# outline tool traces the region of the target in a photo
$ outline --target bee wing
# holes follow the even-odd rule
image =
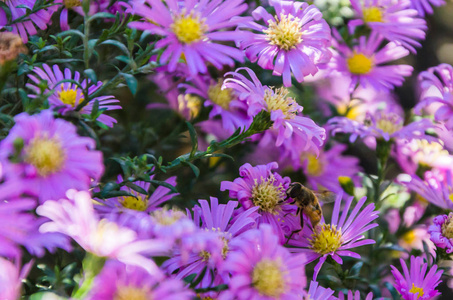
[[[314,192],[315,194],[321,202],[326,203],[330,203],[334,202],[336,198],[336,194],[330,191],[324,190],[320,190],[322,191],[318,191]]]

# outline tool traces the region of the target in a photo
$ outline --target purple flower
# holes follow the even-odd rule
[[[425,17],[425,13],[428,14],[432,14],[433,10],[432,6],[436,6],[438,7],[446,4],[447,3],[443,0],[412,0],[411,2],[410,0],[411,8],[416,9],[418,13],[421,17]]]
[[[321,258],[314,269],[314,273],[313,280],[315,280],[323,264],[330,255],[337,263],[342,264],[343,262],[340,256],[346,256],[361,259],[360,255],[349,250],[349,249],[365,245],[373,244],[376,242],[371,239],[364,239],[364,233],[373,228],[379,225],[371,222],[378,218],[379,211],[374,211],[375,207],[374,203],[369,204],[360,211],[365,203],[367,197],[363,197],[349,213],[354,197],[347,197],[344,207],[341,209],[342,193],[339,193],[336,199],[331,220],[328,224],[322,219],[320,224],[315,228],[308,226],[304,226],[301,232],[296,239],[291,239],[288,244],[295,247],[289,250],[296,253],[305,253],[307,258],[307,263]],[[340,216],[340,208],[342,212]]]
[[[351,50],[346,44],[338,44],[331,61],[328,65],[328,70],[337,71],[343,76],[347,76],[351,77],[350,92],[352,92],[357,84],[366,87],[370,86],[377,90],[390,90],[397,86],[401,86],[404,81],[404,77],[410,76],[414,67],[407,65],[389,65],[390,62],[399,59],[408,55],[409,51],[393,42],[386,44],[382,49],[378,50],[382,42],[383,38],[376,34],[372,33],[368,38],[361,36],[358,41],[358,45],[353,46]]]
[[[182,58],[186,61],[189,72],[193,75],[207,72],[206,63],[210,63],[218,69],[222,69],[224,65],[234,66],[235,60],[243,62],[243,53],[238,49],[222,44],[227,41],[236,41],[243,38],[243,33],[239,31],[232,31],[228,29],[235,26],[240,22],[231,18],[237,16],[246,10],[247,6],[242,0],[226,1],[222,2],[213,0],[209,1],[196,1],[186,0],[182,1],[172,0],[163,2],[159,0],[132,0],[131,5],[131,13],[143,17],[142,21],[136,21],[129,23],[130,27],[163,36],[163,38],[156,43],[155,47],[164,49],[159,60],[162,64],[168,63],[168,71],[173,72],[176,68],[178,61]]]
[[[13,24],[9,24],[6,12],[4,8],[0,7],[0,30],[7,26],[11,26],[12,32],[20,35],[25,44],[28,42],[28,37],[37,34],[36,26],[41,30],[45,30],[50,22],[52,14],[52,8],[48,8],[42,9],[32,14],[23,20]],[[7,6],[10,11],[11,15],[11,21],[14,21],[22,17],[26,14],[27,9],[19,6],[25,6],[31,9],[35,6],[36,0],[9,0],[7,1],[2,1]]]
[[[20,299],[21,295],[21,290],[22,282],[27,276],[32,266],[34,261],[31,261],[25,265],[21,269],[19,263],[21,259],[17,259],[14,263],[4,258],[0,257],[0,268],[1,272],[0,277],[0,287],[2,287],[0,290],[0,299]]]
[[[289,92],[286,88],[273,89],[267,86],[263,86],[251,69],[247,68],[240,68],[233,72],[225,73],[233,77],[225,79],[224,88],[231,88],[239,93],[239,99],[247,99],[248,105],[248,115],[254,116],[263,110],[269,112],[273,123],[271,130],[266,131],[265,135],[262,139],[269,139],[268,135],[276,134],[276,146],[282,145],[297,156],[303,151],[313,151],[317,154],[326,137],[324,128],[320,127],[309,118],[296,115],[304,110],[292,97],[287,97]],[[237,71],[245,70],[251,78],[251,81]]]
[[[423,119],[404,126],[404,119],[400,116],[390,111],[378,111],[373,114],[367,113],[365,121],[363,123],[344,117],[336,117],[332,118],[328,121],[328,125],[331,130],[332,136],[339,132],[344,133],[349,133],[351,134],[349,139],[352,144],[358,137],[362,139],[369,136],[387,141],[394,140],[402,140],[409,141],[415,139],[424,139],[431,142],[438,141],[435,137],[425,134],[426,130],[434,128],[434,124],[429,119]]]
[[[47,80],[47,89],[43,92],[51,94],[48,99],[51,108],[58,111],[61,114],[66,114],[73,111],[85,100],[85,96],[89,97],[104,85],[99,80],[95,85],[91,81],[85,79],[80,82],[80,76],[79,72],[72,73],[70,69],[66,68],[63,74],[57,64],[50,67],[46,64],[43,64],[42,69],[37,67],[33,69],[34,75],[28,75],[34,84],[28,83],[27,87],[39,95],[41,91],[37,85],[43,80]],[[112,110],[121,109],[121,106],[111,104],[120,102],[109,94],[108,96],[101,96],[92,98],[80,111],[83,114],[91,114],[94,105],[97,100],[99,105],[98,110]],[[112,127],[116,120],[109,116],[102,114],[96,119],[107,126]],[[80,83],[80,87],[71,82],[58,83],[63,80],[73,80]],[[84,95],[82,89],[88,89],[88,95]],[[30,98],[36,98],[36,95],[29,95]]]
[[[253,207],[259,207],[258,213],[262,216],[258,221],[259,225],[266,223],[271,225],[278,236],[281,244],[286,241],[285,236],[300,228],[300,220],[294,216],[298,208],[294,205],[290,205],[290,199],[286,200],[286,192],[292,180],[288,177],[283,178],[277,173],[271,171],[278,168],[278,164],[275,161],[266,165],[258,165],[254,167],[247,163],[239,168],[239,173],[241,177],[237,178],[232,182],[228,181],[223,181],[220,186],[221,191],[229,190],[229,195],[231,198],[238,199],[242,206],[246,209]]]
[[[262,300],[277,299],[300,299],[305,293],[303,290],[306,284],[306,280],[304,268],[306,261],[304,255],[291,255],[287,249],[280,245],[278,236],[273,231],[271,225],[263,225],[258,229],[253,229],[248,231],[232,243],[232,252],[227,259],[224,265],[225,269],[231,273],[231,278],[228,292],[232,299],[258,299]]]
[[[70,123],[61,119],[54,119],[52,111],[46,110],[38,114],[30,116],[24,112],[14,117],[16,123],[4,140],[0,142],[0,161],[3,165],[7,180],[16,184],[17,188],[37,195],[41,202],[51,199],[57,199],[64,196],[67,190],[72,188],[83,189],[88,189],[93,181],[99,179],[104,170],[101,152],[95,150],[95,141],[90,138],[77,136],[76,127]]]
[[[120,213],[128,210],[131,213],[143,212],[148,213],[157,209],[162,204],[180,194],[174,193],[170,193],[170,189],[163,186],[158,186],[151,195],[146,194],[142,194],[126,186],[124,186],[119,190],[126,191],[134,196],[124,196],[102,200],[98,199],[97,200],[99,204],[94,207],[99,213],[107,215],[113,213]],[[136,185],[148,192],[151,183],[147,182],[139,181],[134,183]],[[164,181],[172,186],[176,186],[176,175]],[[122,176],[118,176],[117,182],[120,183],[123,181]],[[151,180],[155,177],[151,175]]]
[[[436,246],[436,247],[445,249],[448,254],[453,253],[453,213],[451,212],[447,215],[442,215],[436,216],[433,220],[433,225],[429,226],[428,232],[431,236],[431,240]]]
[[[427,28],[426,21],[422,18],[418,17],[418,13],[416,10],[409,8],[410,1],[374,0],[367,1],[351,0],[351,5],[357,13],[358,19],[349,22],[348,26],[353,27],[366,24],[371,29],[373,33],[377,33],[389,41],[394,42],[405,47],[415,54],[416,51],[414,47],[419,47],[422,45],[416,40],[424,40]]]
[[[421,93],[420,101],[414,109],[415,113],[420,114],[422,109],[434,103],[435,103],[441,106],[434,112],[434,117],[436,121],[445,122],[446,129],[453,130],[453,66],[446,64],[441,64],[438,66],[430,68],[426,71],[420,73],[418,77]]]
[[[410,259],[410,268],[409,270],[404,260],[400,258],[401,265],[403,270],[403,274],[398,271],[397,268],[391,265],[392,271],[391,271],[395,279],[395,287],[401,295],[404,300],[427,300],[441,294],[435,289],[440,282],[441,282],[442,270],[437,271],[437,265],[433,265],[427,274],[428,264],[423,262],[422,258],[411,256]]]
[[[307,3],[290,1],[270,0],[269,4],[275,9],[275,16],[262,7],[257,8],[251,13],[255,21],[263,20],[264,26],[246,18],[239,27],[242,29],[253,30],[240,41],[241,48],[245,49],[246,56],[253,62],[258,61],[258,65],[265,69],[273,70],[273,75],[283,76],[283,82],[285,86],[291,86],[291,72],[299,83],[307,76],[316,74],[318,70],[317,64],[329,62],[331,54],[328,49],[331,40],[330,29],[327,23],[322,17],[322,13],[313,5],[308,5]]]
[[[337,298],[333,296],[334,291],[333,290],[329,288],[325,288],[321,286],[315,281],[311,281],[309,286],[308,295],[303,299],[310,300],[337,300]]]
[[[248,107],[246,101],[239,99],[234,90],[230,88],[222,88],[223,82],[221,79],[219,81],[215,81],[209,76],[195,76],[190,80],[193,84],[193,86],[188,84],[180,84],[181,87],[185,88],[185,94],[195,95],[205,99],[204,106],[212,108],[209,115],[209,119],[213,119],[217,116],[221,118],[223,130],[227,131],[227,133],[232,134],[239,128],[249,127],[253,119],[247,114]]]
[[[37,256],[43,256],[46,248],[53,253],[58,246],[69,251],[71,248],[69,241],[64,235],[57,233],[40,233],[38,230],[39,226],[46,221],[42,218],[37,218],[28,212],[36,207],[36,202],[31,199],[7,198],[2,187],[2,199],[6,199],[0,202],[0,256],[19,259],[22,251],[20,246],[24,246],[30,254]]]
[[[162,267],[168,270],[170,274],[179,269],[176,278],[183,278],[193,273],[200,274],[205,267],[209,269],[199,286],[206,288],[213,282],[217,284],[227,283],[229,279],[228,274],[218,272],[225,260],[230,254],[230,243],[238,236],[255,225],[255,219],[260,216],[256,212],[257,208],[252,208],[241,212],[237,215],[232,217],[238,202],[234,201],[230,201],[226,204],[218,204],[218,198],[210,197],[210,206],[207,200],[199,200],[200,206],[194,206],[194,220],[195,224],[200,226],[200,228],[206,231],[215,233],[222,247],[208,251],[204,250],[198,253],[194,253],[185,259],[182,255],[175,255],[164,263]],[[213,278],[211,274],[215,274]]]
[[[115,299],[154,299],[165,300],[183,299],[191,300],[195,295],[193,291],[185,287],[183,281],[172,278],[157,278],[140,267],[136,266],[127,266],[116,261],[108,261],[105,265],[101,272],[95,279],[92,289],[86,299],[106,300]]]
[[[328,150],[320,152],[319,156],[317,157],[309,153],[301,155],[301,166],[309,184],[314,189],[326,189],[336,193],[343,190],[339,181],[340,177],[350,177],[357,186],[360,182],[357,174],[361,169],[359,165],[359,159],[355,157],[342,155],[342,152],[346,150],[346,145],[341,144],[337,144]],[[293,160],[292,164],[295,164]]]
[[[404,185],[410,190],[418,194],[424,199],[429,202],[439,207],[444,209],[453,210],[453,197],[452,188],[453,184],[452,173],[449,169],[445,172],[441,172],[437,171],[435,172],[429,171],[425,172],[424,176],[424,180],[420,179],[418,176],[414,175],[407,178],[401,178],[400,182]]]
[[[138,240],[135,232],[106,219],[99,219],[94,210],[92,200],[89,193],[84,191],[78,192],[70,189],[67,193],[68,200],[63,199],[56,201],[49,200],[37,208],[37,213],[42,216],[49,218],[49,222],[42,224],[39,229],[42,232],[59,232],[69,236],[75,240],[78,244],[88,252],[92,253],[100,257],[105,257],[115,259],[124,263],[142,267],[155,276],[160,276],[161,273],[154,261],[143,255],[150,255],[161,256],[167,253],[170,245],[161,240]]]

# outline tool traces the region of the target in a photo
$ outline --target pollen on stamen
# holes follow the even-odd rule
[[[294,118],[297,112],[297,108],[298,106],[296,102],[293,98],[287,96],[289,92],[287,89],[282,87],[275,90],[275,91],[269,88],[265,90],[264,101],[266,102],[268,111],[270,112],[274,111],[281,110],[284,115],[286,119],[290,119]]]
[[[63,0],[63,3],[65,7],[69,9],[75,7],[81,6],[81,4],[82,4],[80,0]]]
[[[123,207],[133,210],[140,211],[146,211],[148,202],[147,198],[144,198],[140,196],[135,197],[131,196],[126,196],[124,197],[123,197],[121,201],[120,201]]]
[[[351,73],[359,75],[368,74],[373,68],[373,58],[367,56],[362,53],[355,53],[354,51],[354,53],[351,57],[347,58],[347,64],[348,68]]]
[[[291,15],[292,14],[286,15],[282,13],[279,20],[277,15],[275,18],[276,22],[272,20],[269,21],[269,28],[263,31],[267,35],[266,38],[271,45],[275,45],[284,50],[290,50],[296,48],[296,46],[302,42],[302,33],[301,29],[303,24],[302,24],[300,19]]]
[[[252,284],[255,289],[262,295],[270,297],[277,298],[285,292],[285,288],[284,273],[281,269],[279,261],[271,260],[267,259],[263,259],[255,265],[252,275]]]
[[[417,294],[418,292],[417,299],[418,299],[422,297],[423,297],[424,293],[424,292],[423,288],[417,287],[416,287],[414,283],[412,283],[412,287],[409,292],[413,294]]]
[[[371,7],[367,8],[364,8],[363,11],[363,18],[366,23],[371,22],[383,22],[383,15],[381,10],[377,7]]]
[[[323,173],[324,169],[324,165],[319,158],[312,154],[306,154],[302,155],[302,161],[307,160],[307,164],[306,169],[307,174],[311,176],[317,176]]]
[[[312,250],[322,255],[334,252],[342,245],[342,236],[341,231],[337,229],[335,225],[326,224],[322,224],[311,236],[309,242]]]
[[[216,84],[212,85],[208,88],[208,96],[211,101],[220,106],[224,109],[228,111],[230,103],[232,101],[233,97],[233,90],[230,88],[226,88],[222,89],[222,85],[223,83],[224,82],[220,81]]]
[[[44,136],[40,137],[36,137],[32,139],[25,149],[25,162],[26,162],[34,166],[40,176],[46,176],[54,173],[59,171],[63,166],[66,159],[66,154],[63,148],[59,139],[55,137],[51,138]]]
[[[149,292],[142,288],[133,287],[131,286],[119,286],[113,298],[113,300],[145,300],[149,299]]]
[[[59,93],[58,91],[58,96],[61,101],[65,104],[72,105],[70,106],[75,107],[77,100],[78,90],[76,89],[67,89],[65,90],[62,85],[61,91]],[[79,102],[83,101],[84,100],[83,95],[81,98],[80,96]]]
[[[187,14],[184,9],[181,14],[174,19],[174,23],[170,27],[175,34],[177,38],[181,43],[188,44],[202,40],[204,36],[208,29],[208,27],[200,17],[193,13]]]
[[[400,130],[403,126],[403,121],[401,117],[394,113],[381,113],[375,118],[377,118],[376,123],[376,127],[386,133],[390,134],[390,135]]]
[[[285,190],[282,183],[275,185],[276,178],[272,175],[268,178],[261,178],[260,182],[255,178],[255,184],[252,190],[252,200],[255,205],[260,207],[261,211],[268,212],[274,214],[278,214],[277,207],[279,202],[283,201],[285,198]]]
[[[449,213],[447,219],[443,225],[442,223],[442,235],[448,238],[453,239],[453,213]]]

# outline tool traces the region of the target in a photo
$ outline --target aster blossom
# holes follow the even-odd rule
[[[229,289],[224,299],[252,299],[256,300],[285,299],[299,299],[306,292],[302,291],[306,284],[306,279],[304,267],[306,263],[304,254],[294,255],[290,254],[288,250],[279,244],[277,235],[275,235],[270,225],[264,224],[258,229],[253,229],[246,232],[239,238],[232,243],[232,252],[224,264],[225,270],[231,273],[231,279],[229,285]]]
[[[453,213],[450,212],[448,215],[442,215],[436,216],[433,220],[433,224],[429,227],[428,232],[431,236],[431,240],[436,246],[436,247],[445,249],[448,254],[453,253]]]
[[[40,215],[49,218],[49,222],[42,224],[39,229],[42,232],[59,232],[69,236],[88,252],[100,257],[105,257],[117,260],[126,264],[140,266],[150,273],[156,276],[161,276],[161,272],[154,261],[144,256],[145,254],[152,255],[163,255],[167,253],[169,249],[169,245],[161,240],[138,240],[135,232],[127,228],[118,226],[117,224],[106,219],[100,219],[94,210],[92,200],[90,194],[84,191],[68,190],[66,197],[70,200],[62,199],[55,201],[51,200],[47,201],[35,210]]]
[[[239,22],[231,19],[246,10],[247,6],[242,0],[226,1],[222,2],[218,0],[204,1],[193,1],[187,0],[181,1],[171,0],[163,2],[159,0],[134,0],[130,2],[131,6],[130,12],[143,18],[143,20],[129,23],[130,27],[163,36],[163,38],[156,43],[155,47],[164,49],[159,61],[162,65],[167,63],[169,72],[174,72],[182,55],[186,61],[189,74],[207,73],[206,63],[210,63],[219,70],[225,65],[233,66],[236,60],[243,62],[243,53],[238,49],[222,44],[227,41],[236,41],[244,36],[241,32],[228,30]]]
[[[51,18],[52,14],[52,8],[47,7],[39,10],[36,12],[31,14],[26,18],[21,21],[11,24],[9,24],[6,12],[3,7],[0,6],[0,30],[8,26],[12,27],[12,32],[21,36],[22,40],[27,44],[29,37],[37,34],[37,27],[41,30],[45,30]],[[4,2],[10,11],[11,15],[11,21],[14,21],[26,15],[27,9],[23,7],[17,7],[20,6],[25,6],[32,10],[37,0],[8,0]]]
[[[279,238],[281,244],[285,243],[285,235],[290,235],[292,231],[296,230],[300,227],[299,219],[294,216],[297,210],[297,206],[289,204],[291,199],[286,199],[286,192],[292,180],[288,177],[283,177],[272,170],[279,168],[277,162],[272,162],[265,165],[261,165],[253,166],[247,163],[239,168],[239,175],[241,176],[233,181],[222,181],[220,189],[222,191],[229,190],[229,196],[234,199],[238,199],[242,206],[247,209],[253,207],[258,207],[258,213],[262,216],[258,221],[259,226],[265,223],[270,224]]]
[[[199,96],[204,99],[204,106],[212,108],[209,114],[210,121],[216,117],[220,117],[222,126],[229,134],[232,134],[239,128],[249,127],[252,122],[252,118],[247,113],[247,109],[248,107],[246,101],[239,99],[235,91],[229,88],[222,88],[223,83],[222,79],[216,81],[209,76],[194,76],[190,80],[194,85],[182,84],[179,86],[185,89],[185,94],[189,94]]]
[[[131,196],[124,196],[102,200],[97,200],[100,205],[95,205],[95,209],[100,213],[104,215],[126,212],[133,213],[141,212],[148,213],[157,209],[162,204],[180,194],[171,192],[169,188],[159,185],[151,195],[141,193],[127,186],[122,186],[119,190],[128,192]],[[146,191],[149,191],[150,187],[150,182],[138,181],[133,184]],[[176,176],[173,176],[163,181],[173,186],[176,186]],[[123,178],[119,174],[117,181],[119,183],[123,182]],[[154,175],[150,176],[150,180],[153,180]]]
[[[199,225],[202,230],[214,232],[223,247],[216,249],[217,253],[205,251],[198,253],[194,253],[186,259],[181,255],[176,255],[165,262],[162,267],[168,270],[170,274],[179,269],[176,277],[181,279],[193,273],[201,273],[205,267],[214,272],[214,279],[211,275],[211,272],[207,272],[201,283],[201,287],[208,287],[211,282],[218,284],[227,283],[229,279],[228,274],[217,271],[222,268],[223,263],[230,253],[230,243],[238,236],[255,225],[255,219],[260,216],[256,212],[257,208],[253,208],[240,212],[233,218],[233,214],[238,204],[238,201],[230,201],[226,204],[219,204],[217,198],[211,197],[209,202],[205,200],[199,200],[200,206],[195,206],[193,210],[195,214],[193,218],[196,225]]]
[[[420,114],[422,109],[434,103],[441,106],[435,111],[434,115],[435,121],[445,122],[446,129],[453,130],[453,66],[446,64],[441,64],[438,66],[430,68],[426,71],[420,73],[418,77],[419,85],[421,91],[420,102],[415,106],[414,111],[415,113]]]
[[[371,0],[367,1],[351,0],[351,4],[357,14],[358,19],[350,21],[348,25],[352,27],[360,25],[367,25],[372,31],[381,35],[390,42],[394,42],[408,49],[415,54],[416,51],[414,47],[420,47],[421,45],[417,40],[424,40],[427,28],[426,22],[423,18],[419,17],[417,11],[409,7],[412,1],[406,0],[399,1],[385,0]]]
[[[163,280],[152,275],[147,272],[142,268],[137,266],[128,266],[116,261],[108,261],[100,273],[96,278],[92,288],[86,299],[98,300],[123,299],[151,299],[172,300],[176,299],[187,300],[192,299],[195,295],[193,291],[184,287],[184,282],[173,278],[166,278]]]
[[[0,257],[0,287],[2,287],[0,290],[0,299],[20,299],[22,282],[27,276],[33,264],[32,260],[21,268],[20,265],[20,259],[15,260],[15,262],[12,262],[4,258]]]
[[[404,300],[427,300],[441,294],[435,289],[440,282],[441,282],[442,270],[437,271],[437,265],[432,265],[427,274],[428,264],[423,262],[423,258],[411,256],[410,259],[410,268],[408,269],[406,262],[402,259],[399,259],[403,270],[402,274],[395,266],[391,265],[392,271],[391,271],[395,279],[395,287],[401,295]]]
[[[453,184],[452,171],[448,170],[444,172],[440,171],[426,171],[424,174],[424,179],[422,179],[416,175],[400,177],[398,180],[410,190],[416,193],[431,203],[443,209],[453,210]]]
[[[356,290],[354,293],[352,290],[348,290],[348,292],[346,296],[341,291],[339,294],[338,300],[361,300],[364,298],[361,298],[360,291]],[[371,292],[367,294],[365,299],[363,300],[372,300],[373,298],[373,293]]]
[[[224,88],[231,88],[239,93],[239,99],[246,99],[248,106],[248,114],[253,117],[263,110],[270,112],[270,118],[273,123],[271,129],[267,131],[262,139],[270,139],[266,135],[276,135],[275,144],[278,147],[282,145],[291,152],[293,156],[298,156],[301,151],[311,151],[318,153],[319,149],[322,145],[326,137],[325,129],[319,126],[309,118],[296,115],[304,109],[294,99],[288,96],[288,92],[285,88],[273,89],[267,86],[263,86],[253,71],[248,68],[239,68],[235,72],[231,72],[224,74],[233,76],[224,80]],[[245,70],[250,77],[250,79],[239,73],[240,70]]]
[[[299,83],[307,76],[318,73],[318,64],[328,62],[332,56],[328,49],[331,40],[330,29],[327,23],[322,17],[322,13],[313,5],[302,2],[270,0],[268,4],[275,9],[275,16],[273,16],[263,7],[256,8],[252,13],[253,18],[257,21],[263,20],[264,26],[250,20],[244,21],[238,28],[254,31],[240,41],[240,45],[245,51],[247,57],[253,62],[258,61],[258,65],[263,68],[273,70],[273,75],[282,76],[284,85],[291,86],[291,72]]]
[[[51,94],[48,99],[51,108],[57,111],[61,114],[67,114],[75,110],[85,100],[85,96],[89,96],[99,90],[103,84],[100,80],[95,85],[88,79],[80,80],[80,73],[76,71],[73,75],[71,70],[66,68],[63,73],[57,65],[49,66],[43,63],[42,68],[36,67],[33,70],[34,74],[27,75],[35,84],[28,83],[27,87],[37,94],[41,93],[38,84],[43,80],[47,80],[47,89],[43,92]],[[80,113],[90,115],[97,100],[99,110],[112,110],[121,109],[120,105],[110,105],[119,102],[114,96],[108,95],[93,98],[80,109]],[[117,121],[113,118],[102,113],[96,120],[110,127]],[[59,83],[63,80],[73,80],[80,83],[80,86],[70,82]],[[30,93],[29,98],[36,98],[36,95]],[[83,90],[88,89],[88,94],[84,95]]]
[[[391,90],[396,86],[400,86],[403,84],[405,77],[410,76],[414,68],[409,65],[389,65],[390,62],[409,55],[409,51],[393,42],[386,44],[383,48],[378,49],[383,41],[382,37],[372,32],[369,37],[361,36],[358,40],[358,44],[351,47],[339,42],[335,47],[333,58],[328,65],[328,71],[337,72],[343,76],[347,76],[351,78],[350,89],[352,93],[356,85],[360,85],[366,87],[371,87],[377,90],[382,90],[386,91]]]
[[[323,264],[330,255],[337,263],[342,264],[343,262],[340,256],[346,256],[361,259],[360,255],[349,250],[352,248],[376,243],[371,239],[365,239],[363,234],[369,230],[379,225],[371,222],[378,218],[379,211],[374,211],[375,207],[374,203],[369,204],[363,208],[366,200],[366,196],[360,199],[351,212],[349,211],[354,197],[347,197],[343,208],[341,208],[343,193],[339,193],[335,201],[331,222],[326,224],[323,216],[319,225],[315,229],[311,226],[304,226],[295,239],[290,239],[288,244],[294,247],[289,249],[293,253],[305,253],[308,263],[319,258],[319,262],[315,265],[313,280],[315,280]]]
[[[7,137],[0,142],[0,161],[3,165],[6,180],[15,185],[17,189],[37,195],[41,202],[51,199],[57,199],[64,196],[67,190],[73,188],[88,189],[93,181],[98,180],[104,171],[104,167],[101,152],[95,150],[95,141],[91,138],[77,136],[76,127],[70,123],[61,119],[54,119],[53,114],[50,110],[45,110],[31,116],[26,113],[22,113],[14,117],[15,123]]]
[[[308,295],[303,299],[310,300],[337,300],[337,298],[333,296],[334,292],[333,290],[329,288],[325,288],[319,285],[319,283],[315,281],[311,281],[309,286]]]
[[[411,3],[411,8],[416,9],[418,13],[421,17],[424,17],[426,13],[427,14],[432,14],[433,12],[433,6],[439,7],[446,4],[447,3],[443,0],[412,0]]]
[[[423,139],[432,142],[436,142],[437,138],[426,134],[425,131],[434,128],[434,124],[429,119],[424,119],[404,125],[404,119],[396,113],[388,111],[378,111],[373,114],[367,112],[365,120],[363,123],[344,117],[337,117],[331,118],[328,122],[328,126],[333,136],[338,132],[350,134],[350,143],[355,142],[357,138],[364,138],[369,136],[386,141],[395,140],[402,140],[409,141],[415,139]]]

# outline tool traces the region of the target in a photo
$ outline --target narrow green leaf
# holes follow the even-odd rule
[[[84,73],[93,83],[97,83],[97,76],[94,70],[92,69],[86,69],[85,71],[84,69]]]
[[[187,165],[191,168],[194,173],[197,179],[199,177],[200,173],[200,172],[199,168],[192,163],[190,162],[183,162],[183,164]]]
[[[146,190],[139,186],[131,182],[127,182],[125,185],[135,191],[141,194],[146,195],[149,193]]]
[[[154,184],[158,185],[163,186],[169,189],[174,193],[178,193],[178,191],[175,186],[172,185],[164,181],[152,180],[148,181],[153,184]]]
[[[131,74],[121,73],[121,74],[125,80],[127,85],[129,88],[132,94],[135,95],[137,91],[138,85],[137,79],[132,75]]]
[[[186,124],[188,128],[191,140],[192,148],[189,158],[192,158],[195,154],[198,149],[198,140],[196,131],[192,124],[190,122],[186,121]]]

